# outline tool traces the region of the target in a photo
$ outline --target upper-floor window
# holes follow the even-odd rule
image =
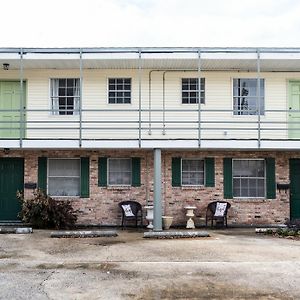
[[[236,197],[254,198],[261,197],[265,197],[266,191],[266,184],[265,159],[235,159],[232,161],[233,187],[233,196]]]
[[[60,78],[58,79],[51,79],[51,102],[52,114],[57,115],[71,115],[78,114],[79,110],[80,92],[80,82],[78,78]]]
[[[182,185],[187,185],[191,186],[204,185],[204,160],[202,159],[182,159]]]
[[[257,79],[242,79],[233,79],[233,107],[234,115],[258,115],[260,111],[260,115],[264,115],[264,108],[265,110],[264,101],[264,95],[265,91],[264,84],[264,79],[260,79],[260,97],[258,97]]]
[[[111,104],[130,104],[131,102],[131,78],[109,78],[108,81],[108,102]]]
[[[198,78],[182,78],[182,103],[185,104],[194,104],[199,103],[199,95],[198,82]],[[205,103],[205,78],[201,78],[200,87],[201,99],[201,103]]]

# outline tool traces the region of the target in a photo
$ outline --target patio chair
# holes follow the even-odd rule
[[[217,224],[221,223],[223,227],[224,225],[227,227],[228,227],[227,222],[227,214],[228,210],[231,206],[232,205],[228,202],[224,201],[214,201],[210,203],[209,203],[207,207],[206,214],[206,228],[209,220],[211,221],[211,227],[213,227],[213,221],[216,221],[216,225]]]
[[[142,208],[141,204],[137,202],[132,200],[127,200],[129,201],[123,201],[118,204],[122,212],[122,219],[121,223],[122,229],[124,229],[126,220],[127,221],[135,221],[135,227],[138,227],[138,222],[140,219],[140,224],[142,227],[143,223]]]

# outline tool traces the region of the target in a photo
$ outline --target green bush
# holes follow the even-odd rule
[[[73,227],[76,222],[77,218],[76,213],[71,205],[70,201],[66,201],[56,200],[50,197],[40,190],[35,190],[33,199],[25,199],[22,193],[18,192],[16,196],[20,199],[22,206],[20,211],[19,216],[23,222],[29,223],[33,226],[39,228],[54,228],[56,229],[69,228]]]

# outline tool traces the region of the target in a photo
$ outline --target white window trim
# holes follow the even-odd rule
[[[184,187],[204,187],[205,185],[206,180],[205,175],[206,174],[205,159],[203,158],[181,158],[181,186]],[[199,160],[203,161],[203,184],[195,185],[188,184],[184,184],[182,183],[183,181],[183,168],[182,164],[183,160]]]
[[[132,158],[124,157],[121,158],[117,157],[110,157],[112,158],[108,158],[107,169],[107,186],[112,187],[131,187],[132,185]],[[130,160],[130,169],[131,173],[130,180],[130,184],[110,184],[109,179],[109,168],[110,160],[117,160],[115,159],[122,160]]]
[[[78,79],[80,85],[80,77],[59,76],[57,77],[50,77],[48,83],[48,90],[49,106],[49,110],[48,115],[52,117],[53,118],[63,118],[67,116],[69,118],[79,118],[79,113],[80,115],[79,111],[78,114],[73,114],[75,113],[68,115],[69,114],[62,115],[64,114],[53,114],[52,100],[51,93],[51,81],[54,79]],[[83,79],[80,88],[82,87],[83,90]],[[79,102],[83,100],[80,97],[79,96]],[[82,90],[80,94],[81,96],[82,94]],[[80,102],[79,105],[80,107]]]
[[[198,103],[183,103],[182,94],[183,91],[182,86],[182,79],[198,79],[199,77],[181,77],[180,80],[180,95],[181,101],[180,99],[180,104],[184,106],[194,105],[198,105]],[[203,104],[201,101],[201,80],[200,81],[200,103],[203,105],[207,104],[206,103],[206,77],[201,77],[202,78],[200,79],[204,79],[204,95]]]
[[[66,196],[50,195],[49,192],[49,160],[60,160],[64,159],[67,160],[79,160],[80,163],[80,158],[71,158],[65,157],[53,158],[49,157],[48,159],[47,157],[47,193],[50,197],[55,198],[76,198],[76,199],[80,198],[80,195],[76,196]],[[79,192],[81,189],[81,165],[79,162]],[[74,178],[78,178],[78,176],[53,176],[56,177],[63,177]]]
[[[266,175],[266,160],[263,158],[235,158],[233,159],[232,160],[232,193],[233,199],[266,199],[267,188],[266,185],[267,180]],[[237,197],[233,196],[233,177],[234,179],[233,172],[233,165],[234,161],[238,161],[236,160],[249,160],[247,161],[254,160],[259,160],[264,161],[264,195],[265,193],[264,197]]]
[[[124,76],[126,77],[107,77],[106,79],[107,83],[106,85],[107,97],[106,103],[107,101],[107,105],[112,106],[110,105],[117,106],[119,105],[123,107],[125,105],[132,105],[133,99],[133,79],[132,77],[128,77]],[[109,80],[111,79],[129,79],[131,80],[130,99],[130,103],[110,103],[109,100]]]
[[[259,114],[251,115],[238,115],[234,114],[234,101],[233,84],[235,79],[257,79],[257,77],[231,77],[231,100],[232,116],[235,118],[243,118],[247,117],[249,118],[253,118],[257,119],[258,115]],[[266,117],[266,103],[267,87],[266,89],[267,82],[266,78],[262,77],[259,78],[264,80],[264,114],[261,114],[260,117],[262,118]]]

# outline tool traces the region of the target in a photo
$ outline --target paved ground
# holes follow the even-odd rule
[[[62,239],[50,239],[50,231],[36,231],[30,235],[0,235],[0,299],[173,299],[300,299],[300,241],[254,235],[254,230],[231,229],[227,230],[210,231],[211,238],[172,240],[147,240],[142,238],[142,232],[120,232],[120,236],[116,238]]]

